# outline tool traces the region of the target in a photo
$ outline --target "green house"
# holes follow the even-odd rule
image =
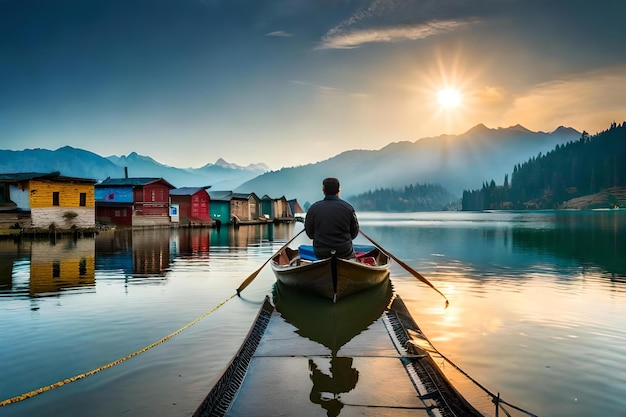
[[[228,224],[232,222],[231,210],[230,206],[233,193],[230,191],[209,191],[210,201],[211,201],[210,208],[210,216],[212,220],[221,222],[223,224]]]

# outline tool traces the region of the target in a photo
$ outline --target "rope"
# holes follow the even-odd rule
[[[119,364],[133,357],[145,352],[154,347],[161,344],[179,334],[183,331],[200,321],[217,310],[237,295],[236,293],[224,300],[207,312],[182,327],[174,332],[155,342],[126,356],[106,364],[98,368],[92,370],[57,382],[28,392],[2,401],[0,401],[0,407],[25,400],[40,394],[87,377]]]

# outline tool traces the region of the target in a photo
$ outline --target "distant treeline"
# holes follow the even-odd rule
[[[375,211],[398,212],[427,211],[437,211],[445,209],[455,202],[458,206],[458,197],[454,197],[451,193],[440,185],[432,184],[417,184],[405,186],[403,189],[378,189],[354,196],[350,197],[349,200],[354,206],[357,211]]]
[[[540,153],[526,162],[515,166],[510,180],[505,176],[503,185],[499,186],[492,180],[484,183],[481,189],[463,191],[462,210],[509,209],[548,209],[559,208],[565,201],[578,197],[597,193],[608,188],[626,186],[626,121],[620,125],[613,123],[610,128],[591,137],[584,131],[579,140],[556,146],[554,150],[544,155]]]

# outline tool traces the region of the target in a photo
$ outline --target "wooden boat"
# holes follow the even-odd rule
[[[357,260],[348,260],[335,257],[317,260],[313,254],[312,245],[302,245],[297,249],[286,247],[274,256],[271,261],[271,266],[278,281],[288,286],[331,299],[336,300],[382,283],[389,275],[389,256],[375,246],[361,245],[355,245]]]

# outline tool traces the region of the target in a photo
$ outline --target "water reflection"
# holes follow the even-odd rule
[[[213,229],[205,228],[187,228],[173,229],[167,228],[135,229],[125,228],[103,231],[94,237],[76,239],[64,236],[53,239],[42,239],[0,240],[0,295],[37,297],[55,295],[67,290],[94,291],[97,276],[119,278],[149,284],[158,284],[166,280],[173,261],[176,257],[208,258],[212,249],[238,250],[276,239],[288,240],[293,232],[294,224],[267,224],[230,228]]]
[[[388,278],[382,284],[357,294],[340,300],[335,304],[330,303],[328,299],[304,293],[277,282],[274,284],[273,298],[276,309],[286,321],[296,327],[296,333],[328,348],[332,352],[329,359],[309,359],[310,378],[313,384],[310,394],[310,402],[319,405],[326,410],[329,417],[338,416],[344,405],[340,395],[350,392],[356,387],[360,373],[353,365],[353,358],[339,356],[340,349],[352,339],[364,331],[381,316],[390,303],[393,295],[391,282]]]
[[[323,372],[313,359],[309,359],[310,378],[313,383],[310,395],[311,402],[319,405],[326,410],[328,417],[337,417],[344,405],[339,394],[347,393],[351,391],[356,387],[359,375],[359,371],[352,367],[353,358],[332,356],[330,359],[329,373]]]
[[[95,237],[96,256],[96,269],[100,271],[122,271],[125,277],[164,277],[170,264],[170,230],[164,228],[142,230],[120,229],[102,232]]]
[[[574,260],[584,265],[593,265],[598,266],[610,273],[616,281],[623,280],[626,275],[626,258],[619,255],[626,244],[626,217],[623,212],[613,211],[600,212],[590,211],[583,212],[568,212],[555,214],[554,227],[549,229],[542,229],[514,228],[512,234],[514,248],[543,253],[548,253],[569,260]]]
[[[242,226],[237,228],[233,228],[211,229],[210,238],[212,246],[217,247],[244,248],[265,241],[284,240],[288,240],[293,236],[293,232],[295,225],[291,223],[287,224],[277,224],[270,223],[266,224]]]
[[[51,295],[63,291],[74,289],[93,290],[95,282],[95,252],[93,239],[69,239],[62,239],[23,241],[1,241],[0,246],[0,295],[7,294],[19,297],[23,296],[38,297]]]
[[[0,240],[0,291],[10,291],[14,287],[12,279],[13,273],[15,266],[20,264],[20,260],[29,259],[30,255],[30,243],[26,244],[20,244],[11,240]]]
[[[277,310],[286,321],[296,327],[298,334],[323,345],[329,349],[332,355],[337,355],[341,348],[380,317],[390,303],[393,292],[391,283],[388,279],[379,285],[361,292],[356,296],[343,299],[334,304],[325,298],[302,292],[278,282],[274,283],[273,299]]]
[[[376,225],[382,237],[379,241],[393,241],[397,248],[394,254],[404,260],[412,261],[416,259],[424,265],[430,265],[436,271],[444,260],[453,263],[466,271],[475,269],[471,274],[479,280],[491,279],[485,272],[485,264],[518,276],[520,286],[530,278],[526,272],[538,263],[546,261],[546,254],[557,268],[553,273],[571,277],[571,268],[581,264],[585,268],[597,268],[616,282],[622,281],[626,274],[626,257],[620,255],[626,243],[626,210],[605,211],[567,211],[472,213],[412,213],[384,223],[378,218],[369,221],[367,216],[361,216],[364,229]],[[453,220],[444,222],[449,217]]]
[[[93,239],[69,239],[53,241],[32,242],[31,247],[30,280],[30,296],[38,296],[56,293],[64,289],[71,289],[83,287],[93,288],[95,284],[95,251]]]
[[[171,254],[176,257],[194,258],[198,257],[201,258],[208,257],[209,252],[211,245],[211,240],[212,234],[203,229],[184,228],[179,230],[178,233],[172,233],[171,246]],[[214,240],[214,244],[218,243]]]

